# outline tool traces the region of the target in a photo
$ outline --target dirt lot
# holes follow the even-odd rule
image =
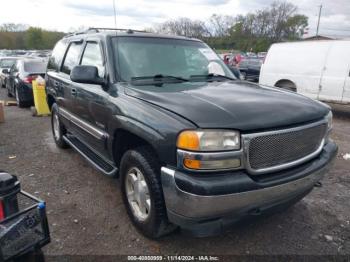
[[[199,255],[208,254],[218,255],[237,254],[255,254],[259,255],[270,254],[316,254],[350,254],[350,160],[344,160],[343,155],[350,152],[350,111],[335,114],[333,138],[339,146],[339,153],[332,170],[323,181],[323,186],[315,189],[310,195],[286,212],[233,228],[231,232],[217,237],[195,239],[180,233],[173,234],[158,241],[153,241],[145,238],[136,231],[129,221],[121,200],[118,180],[106,177],[93,169],[84,159],[71,149],[63,150],[56,148],[51,133],[49,117],[32,117],[29,109],[21,109],[14,106],[5,108],[6,122],[0,125],[0,168],[18,176],[22,184],[23,189],[47,201],[49,223],[51,231],[52,241],[44,250],[46,255],[102,255],[135,254]],[[6,99],[5,89],[0,89],[0,100]]]

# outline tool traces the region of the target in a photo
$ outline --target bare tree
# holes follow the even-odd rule
[[[208,21],[191,20],[187,18],[181,18],[174,20],[167,21],[154,27],[153,32],[180,35],[203,39],[215,47],[228,49],[229,48],[236,48],[246,50],[254,49],[266,51],[271,43],[287,40],[296,40],[301,38],[304,30],[308,24],[308,17],[297,13],[297,6],[291,3],[276,1],[270,6],[262,10],[258,10],[255,12],[244,15],[239,15],[235,17],[213,14]]]
[[[156,26],[154,29],[155,32],[160,33],[179,35],[184,36],[197,38],[201,38],[205,37],[209,35],[208,29],[206,27],[204,22],[197,20],[192,20],[188,18],[181,18],[174,20],[170,20]]]
[[[29,27],[28,25],[22,24],[9,23],[5,23],[0,26],[0,31],[5,32],[15,32],[26,31]]]
[[[210,31],[212,36],[219,37],[223,37],[229,35],[231,29],[235,22],[235,18],[232,16],[225,16],[221,15],[213,14],[210,18],[208,22],[208,27]]]

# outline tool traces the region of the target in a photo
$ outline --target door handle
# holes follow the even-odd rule
[[[77,94],[77,90],[74,88],[71,89],[71,94],[72,96],[76,96]]]

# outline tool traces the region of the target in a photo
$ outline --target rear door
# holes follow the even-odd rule
[[[334,41],[331,45],[328,53],[325,65],[324,64],[320,85],[320,89],[318,97],[319,100],[341,102],[343,95],[345,83],[349,75],[350,50],[349,46],[349,42],[341,41]]]
[[[60,109],[60,114],[67,119],[71,119],[71,116],[77,114],[75,98],[76,100],[76,89],[73,83],[70,78],[70,73],[74,66],[78,65],[80,58],[83,45],[83,41],[81,40],[79,41],[74,41],[70,42],[61,66],[59,72],[55,76],[53,83],[55,89],[61,93],[59,105]],[[71,125],[71,130],[74,134],[77,129],[76,125]]]
[[[342,102],[345,103],[350,103],[350,64],[349,62],[348,74],[346,76],[345,84],[344,86],[342,98]]]
[[[101,154],[108,157],[105,145],[106,145],[107,131],[106,133],[107,125],[107,120],[110,114],[107,104],[108,94],[101,85],[85,84],[79,84],[75,83],[77,93],[76,100],[76,112],[82,121],[83,128],[79,138],[89,145]],[[83,52],[80,64],[85,65],[96,66],[98,69],[99,78],[105,78],[105,62],[106,60],[104,55],[102,43],[97,39],[92,39],[87,41]]]

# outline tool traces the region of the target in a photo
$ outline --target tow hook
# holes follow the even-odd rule
[[[319,181],[315,183],[314,186],[315,187],[322,187],[322,183]]]

